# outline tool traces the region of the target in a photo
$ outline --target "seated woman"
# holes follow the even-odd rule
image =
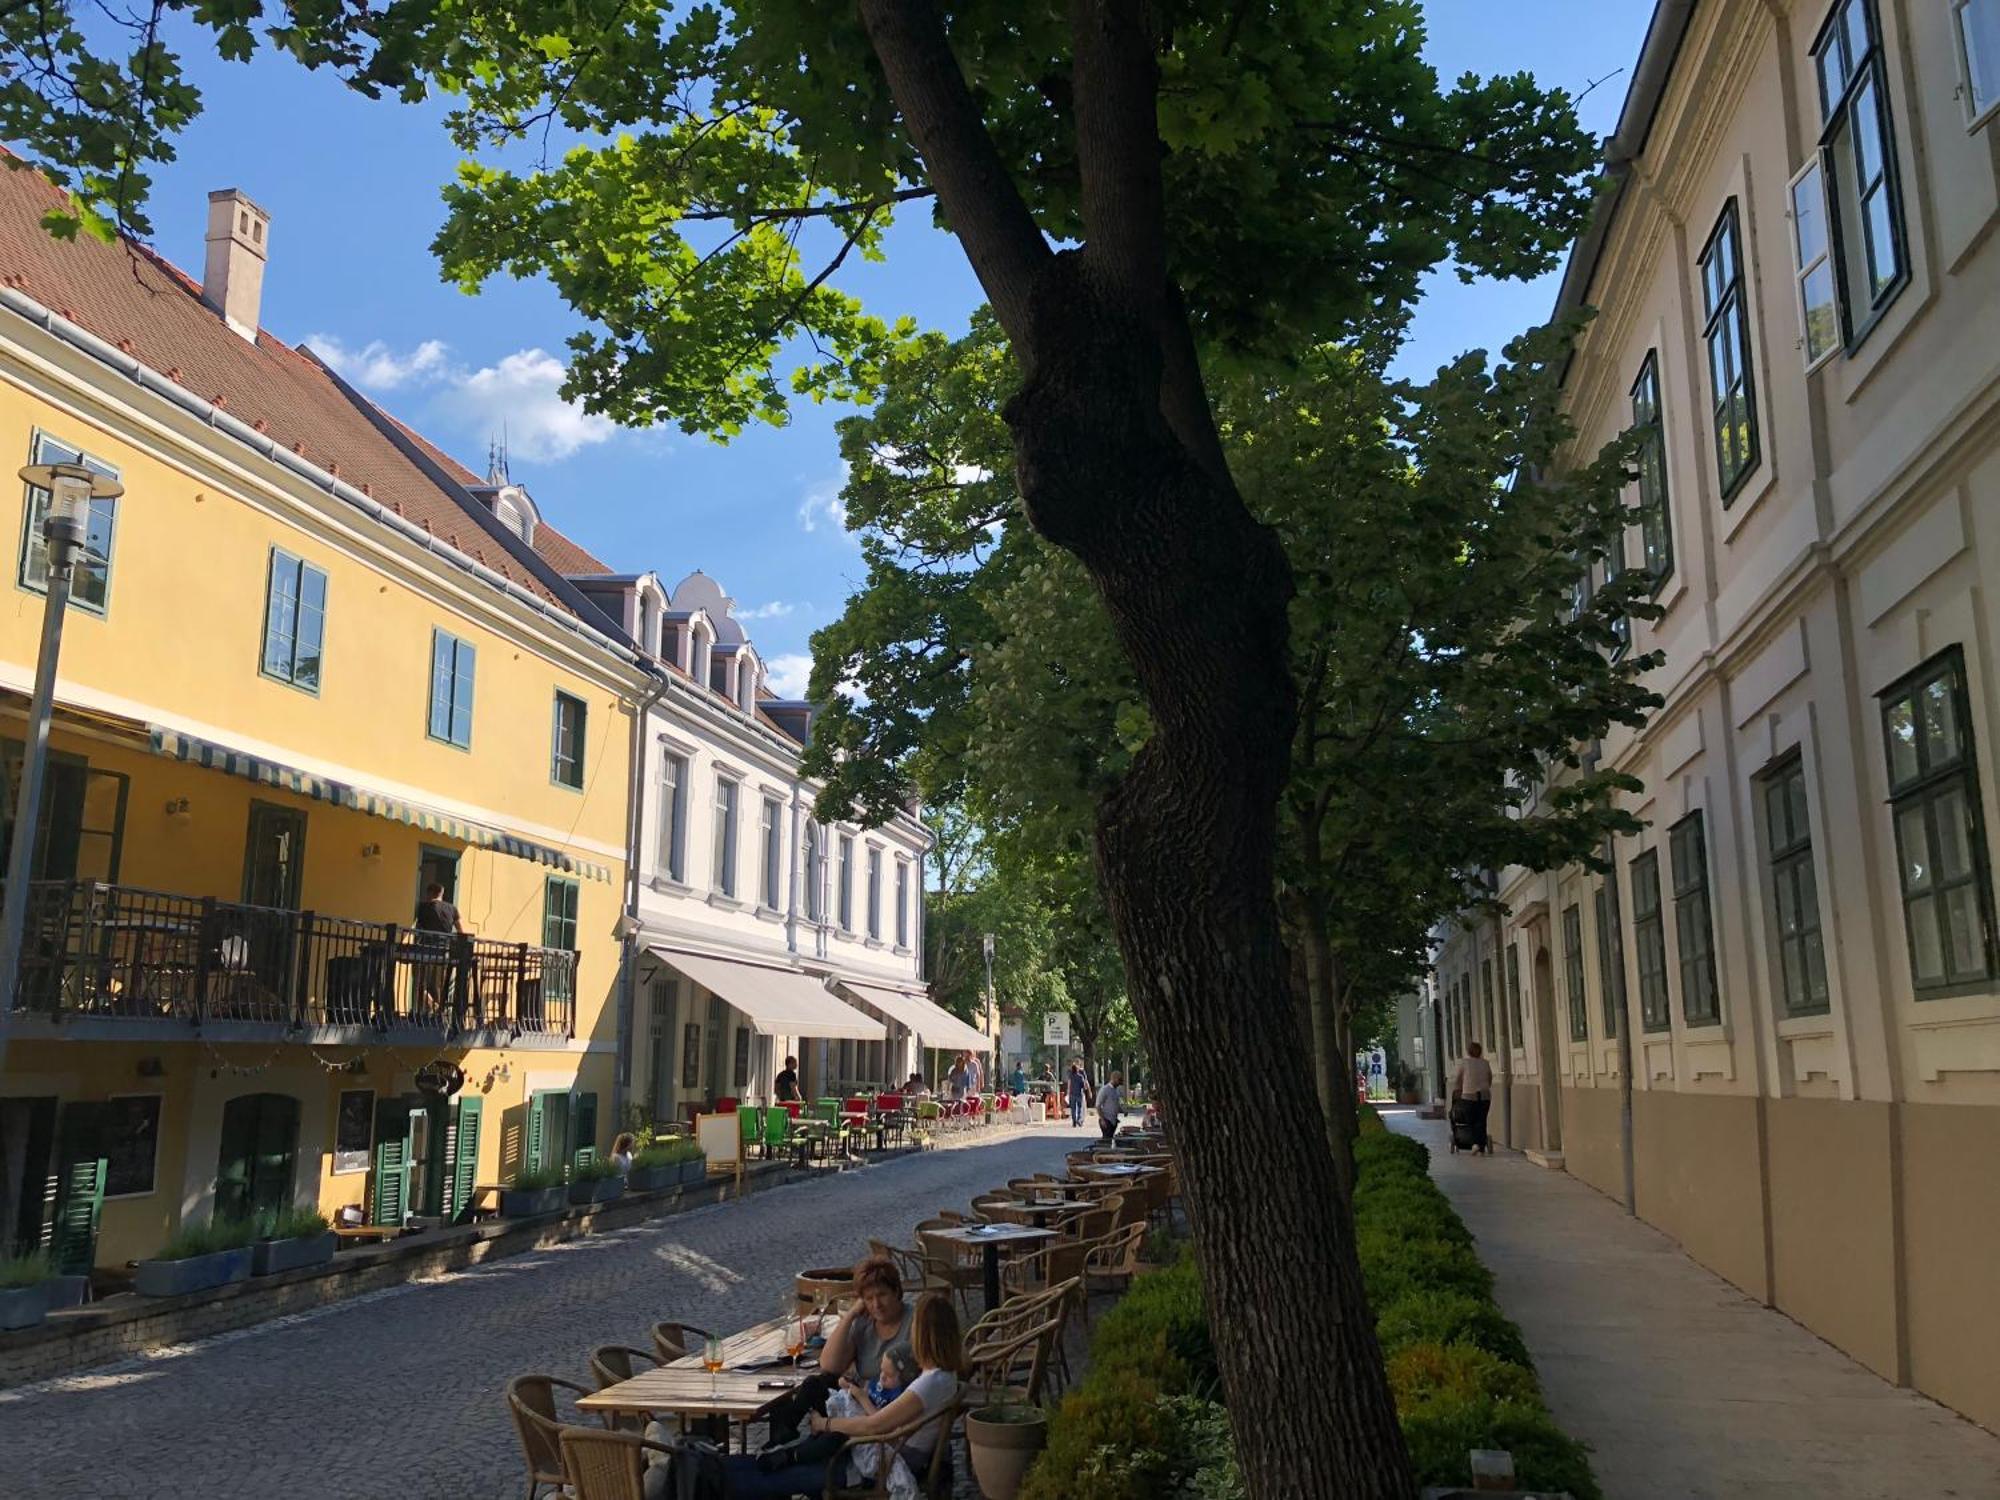
[[[811,1413],[807,1419],[812,1432],[842,1438],[867,1438],[898,1430],[927,1417],[940,1417],[957,1397],[964,1366],[962,1332],[950,1297],[934,1292],[923,1295],[911,1315],[910,1348],[919,1372],[899,1393],[875,1410],[840,1417]],[[894,1461],[888,1485],[892,1496],[914,1497],[939,1443],[947,1437],[940,1420],[921,1427],[898,1452],[889,1445],[859,1444],[838,1461],[846,1472],[835,1475],[837,1483],[853,1484],[874,1476],[882,1463]],[[732,1500],[773,1500],[822,1494],[827,1479],[827,1458],[803,1460],[766,1472],[756,1455],[738,1454],[724,1459]]]

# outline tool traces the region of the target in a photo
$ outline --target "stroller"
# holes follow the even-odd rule
[[[1472,1122],[1472,1111],[1469,1101],[1455,1095],[1450,1104],[1448,1113],[1449,1129],[1449,1148],[1452,1155],[1462,1151],[1476,1151],[1480,1144],[1477,1132]]]

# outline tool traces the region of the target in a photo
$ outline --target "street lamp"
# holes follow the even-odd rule
[[[80,463],[30,464],[18,471],[23,483],[50,494],[42,529],[46,545],[46,593],[43,623],[4,886],[4,897],[0,897],[0,1063],[4,1063],[6,1044],[19,989],[24,930],[60,646],[74,567],[86,539],[91,503],[114,501],[123,494],[123,484]]]

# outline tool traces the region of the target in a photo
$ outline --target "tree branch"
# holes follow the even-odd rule
[[[810,206],[761,209],[716,209],[684,212],[677,217],[687,222],[737,221],[747,225],[763,222],[784,222],[860,212],[871,212],[894,204],[934,196],[937,189],[928,186],[903,189],[873,198]]]
[[[860,16],[903,121],[925,163],[947,217],[1002,326],[1020,351],[1031,358],[1029,299],[1036,278],[1054,257],[1000,156],[950,46],[944,26],[931,0],[860,0]]]

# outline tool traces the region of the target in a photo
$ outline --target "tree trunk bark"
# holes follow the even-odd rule
[[[1344,1063],[1340,1044],[1338,967],[1323,920],[1310,911],[1304,915],[1301,938],[1311,1009],[1311,1052],[1328,1147],[1344,1194],[1351,1202],[1353,1167],[1351,1146],[1353,1130],[1351,1065]]]
[[[1008,407],[1026,513],[1039,531],[1081,558],[1093,576],[1154,717],[1154,735],[1099,810],[1096,850],[1107,902],[1168,1118],[1189,1122],[1176,1136],[1204,1286],[1218,1326],[1231,1330],[1217,1350],[1248,1493],[1269,1500],[1305,1495],[1407,1500],[1414,1488],[1355,1255],[1349,1201],[1330,1151],[1298,1151],[1299,1133],[1323,1139],[1326,1124],[1298,1038],[1273,892],[1277,799],[1286,775],[1294,711],[1286,644],[1290,574],[1276,536],[1255,521],[1232,486],[1195,460],[1167,427],[1160,405],[1161,358],[1152,325],[1093,292],[1087,253],[1062,255],[1036,288],[1034,358],[1022,391]],[[1316,1377],[1302,1386],[1283,1350],[1312,1351]],[[1228,1129],[1199,1127],[1217,1100],[1231,1111]]]

